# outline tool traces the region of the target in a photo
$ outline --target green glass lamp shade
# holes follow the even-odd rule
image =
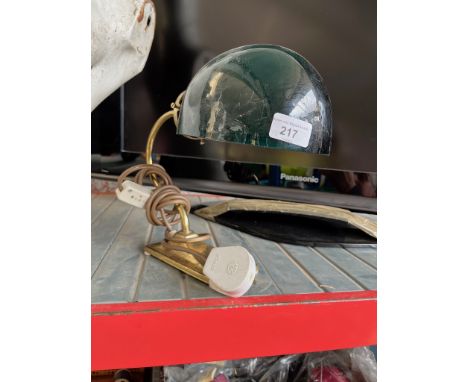
[[[284,47],[272,45],[250,45],[233,49],[219,55],[206,64],[194,77],[188,87],[182,103],[177,133],[183,135],[211,140],[253,145],[262,147],[322,154],[329,154],[332,131],[331,105],[329,97],[319,74],[307,60],[295,52]]]

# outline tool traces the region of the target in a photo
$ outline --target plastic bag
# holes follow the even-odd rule
[[[360,371],[365,382],[377,382],[377,366],[376,359],[373,352],[369,348],[363,347],[361,348],[356,348],[351,350],[350,353],[351,362],[352,366],[352,370]]]
[[[164,369],[165,381],[172,382],[199,382],[204,381],[209,382],[214,380],[216,376],[220,374],[220,370],[222,370],[224,362],[218,363],[208,363],[183,365],[179,366],[165,367]]]
[[[231,361],[223,361],[219,362],[195,364],[167,367],[164,368],[165,382],[203,382],[207,381],[222,382],[254,382],[258,381],[269,372],[274,374],[275,370],[280,373],[282,368],[278,367],[272,370],[273,367],[281,357],[264,357],[262,358],[256,358]]]
[[[296,372],[300,370],[304,358],[304,354],[295,354],[297,355],[292,355],[281,357],[275,362],[259,380],[259,382],[287,382],[291,380]]]
[[[370,349],[364,347],[352,349],[332,351],[326,352],[310,353],[305,356],[304,362],[301,370],[296,377],[294,382],[299,382],[303,381],[312,382],[377,382],[376,369],[376,361],[374,356]]]
[[[295,382],[376,382],[376,360],[369,348],[356,348],[354,349],[271,357],[256,358],[232,361],[226,361],[176,366],[164,368],[166,382]]]

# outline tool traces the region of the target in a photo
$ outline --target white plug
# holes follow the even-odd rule
[[[144,208],[144,205],[151,195],[151,189],[142,185],[136,183],[128,180],[125,180],[122,184],[122,191],[118,187],[116,190],[116,194],[118,199],[133,206],[140,208]]]
[[[209,286],[213,289],[223,294],[233,297],[239,297],[246,293],[252,285],[256,274],[256,265],[253,256],[244,248],[240,246],[231,246],[229,247],[221,247],[213,248],[210,253],[203,268],[203,272],[209,279]]]

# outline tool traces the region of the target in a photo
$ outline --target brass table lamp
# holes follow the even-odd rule
[[[167,121],[173,118],[178,134],[201,141],[212,140],[318,154],[329,154],[332,130],[331,103],[320,76],[313,66],[302,56],[286,48],[273,45],[250,45],[233,49],[219,55],[206,64],[193,78],[186,91],[180,94],[169,110],[156,121],[149,134],[146,149],[146,165],[138,165],[124,172],[119,178],[119,191],[124,191],[124,181],[131,173],[136,172],[135,181],[141,184],[146,176],[150,178],[155,188],[144,204],[148,219],[152,224],[165,225],[167,229],[164,241],[146,246],[144,252],[202,281],[211,285],[204,268],[207,259],[213,248],[204,242],[210,235],[193,233],[189,226],[190,203],[172,183],[170,178],[161,166],[152,164],[153,145],[160,128]],[[182,228],[176,233],[171,227],[179,223]]]

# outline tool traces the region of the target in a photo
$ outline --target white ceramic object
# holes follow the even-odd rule
[[[91,88],[92,92],[91,105],[91,111],[108,96],[123,84],[143,70],[153,41],[156,21],[156,13],[154,3],[150,0],[91,0],[92,8],[91,39]]]

